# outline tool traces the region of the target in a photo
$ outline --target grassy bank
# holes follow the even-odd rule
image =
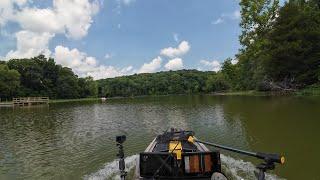
[[[320,96],[320,84],[317,84],[310,86],[304,89],[300,90],[295,93],[298,96]]]
[[[50,99],[49,102],[50,104],[61,103],[76,102],[84,102],[97,101],[101,99],[99,98],[82,98],[78,99]]]
[[[219,92],[213,93],[210,95],[225,96],[263,96],[272,95],[272,93],[268,92],[254,91],[256,90],[251,90],[249,91],[237,91],[223,92]]]

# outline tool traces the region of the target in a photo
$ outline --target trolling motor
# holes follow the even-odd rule
[[[275,163],[285,164],[285,157],[278,154],[273,154],[256,152],[252,152],[238,149],[230,147],[217,144],[208,142],[202,141],[196,139],[192,136],[189,136],[188,141],[191,143],[197,142],[211,146],[222,149],[246,155],[251,156],[264,160],[264,162],[255,167],[259,170],[259,173],[257,175],[258,180],[265,180],[265,172],[269,170],[273,170],[275,167]]]
[[[117,156],[119,159],[119,164],[120,176],[121,180],[125,180],[125,178],[127,174],[127,172],[125,170],[125,165],[124,154],[123,145],[122,145],[125,141],[126,140],[126,136],[124,135],[120,136],[116,136],[116,139],[117,145],[119,149]]]

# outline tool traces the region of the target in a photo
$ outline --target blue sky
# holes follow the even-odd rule
[[[103,1],[87,0],[69,0],[67,4],[61,0],[42,1],[14,0],[0,0],[0,42],[0,58],[5,59],[27,57],[42,53],[55,58],[58,63],[70,67],[80,76],[92,76],[96,79],[145,72],[153,72],[167,70],[187,69],[218,70],[222,61],[229,57],[233,58],[240,48],[238,37],[241,31],[239,26],[240,18],[238,0],[232,0],[107,0]]]

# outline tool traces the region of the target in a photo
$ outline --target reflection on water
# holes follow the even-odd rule
[[[319,135],[316,128],[320,121],[314,121],[320,114],[319,110],[320,99],[273,98],[261,97],[224,97],[202,96],[167,96],[161,97],[110,100],[105,103],[75,103],[51,105],[45,108],[11,109],[0,109],[0,179],[77,179],[95,177],[106,177],[113,173],[112,167],[117,149],[113,143],[115,135],[126,134],[128,139],[125,145],[126,155],[131,157],[145,149],[154,136],[172,127],[195,131],[198,138],[205,140],[247,149],[254,149],[275,152],[284,152],[289,160],[285,167],[279,167],[276,172],[282,177],[293,179],[302,171],[298,162],[303,161],[303,157],[299,158],[295,156],[305,151],[296,144],[302,143],[310,149],[308,156],[317,159],[320,148],[314,142]],[[239,176],[251,178],[253,174],[248,172],[254,169],[253,164],[244,161],[258,162],[256,160],[224,152],[223,161],[227,171],[237,171],[231,174],[238,175],[237,172],[243,171],[248,174]],[[318,162],[311,160],[308,164],[309,178],[317,176],[316,169]],[[240,168],[242,162],[251,167],[247,172]],[[300,136],[292,134],[299,129]]]

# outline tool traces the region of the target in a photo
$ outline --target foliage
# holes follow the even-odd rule
[[[254,89],[267,91],[272,90],[292,90],[299,89],[319,81],[320,57],[320,20],[319,1],[313,0],[308,1],[300,0],[293,0],[286,3],[283,7],[279,8],[277,0],[255,0],[253,1],[245,0],[240,1],[242,18],[241,25],[243,31],[240,37],[240,41],[243,47],[237,56],[239,60],[238,69],[239,80],[237,85],[243,90]]]
[[[224,90],[229,89],[225,79],[220,78],[220,76],[214,72],[205,72],[194,70],[181,70],[179,71],[175,71],[161,72],[149,74],[148,73],[142,74],[137,74],[130,76],[120,77],[101,80],[98,81],[99,85],[99,96],[113,97],[120,96],[132,96],[155,95],[182,94],[206,93],[211,92],[217,90]],[[211,78],[214,80],[207,80]]]
[[[320,65],[320,9],[313,1],[307,2],[299,1],[299,3],[293,1],[288,3],[281,9],[279,17],[275,23],[273,30],[269,33],[268,37],[269,41],[266,47],[265,51],[267,55],[264,59],[266,73],[273,81],[286,83],[286,86],[290,88],[301,87],[316,83],[318,80],[318,73]]]
[[[20,83],[20,81],[19,80],[20,76],[19,72],[15,70],[11,70],[4,64],[0,64],[0,99],[6,99],[12,97],[16,92],[19,87]]]
[[[4,97],[10,98],[20,96],[48,96],[55,99],[58,98],[76,98],[97,97],[97,84],[91,77],[83,78],[79,78],[74,74],[70,68],[63,67],[55,63],[54,59],[50,58],[48,60],[45,56],[41,55],[30,59],[13,59],[3,63],[6,66],[10,68],[9,72],[15,72],[19,74],[18,79],[20,86],[18,89],[16,85],[15,91],[10,91],[6,90],[5,92],[11,94],[6,94],[2,91],[0,95]],[[3,78],[10,78],[9,74],[2,76],[1,82]],[[5,86],[1,85],[1,89]]]
[[[227,81],[225,76],[221,73],[218,74],[209,76],[206,82],[206,91],[209,92],[216,92],[228,90],[230,87],[230,85],[228,81]]]

